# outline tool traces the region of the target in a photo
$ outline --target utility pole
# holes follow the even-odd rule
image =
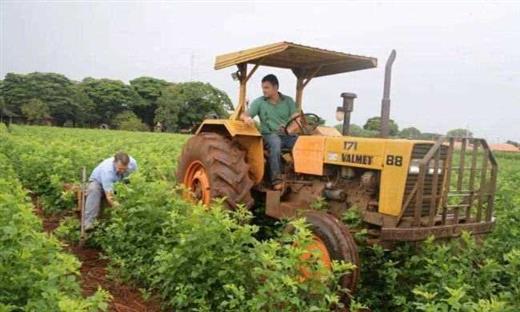
[[[190,57],[190,81],[193,81],[194,71],[194,67],[195,55],[193,51],[192,50]]]

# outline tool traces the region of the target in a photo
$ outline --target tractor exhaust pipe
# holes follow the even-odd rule
[[[341,94],[341,96],[343,99],[343,105],[340,107],[338,107],[337,113],[343,114],[342,119],[343,117],[342,136],[346,136],[350,135],[350,125],[351,113],[353,110],[353,104],[354,100],[357,96],[353,93],[348,93],[346,92]]]
[[[391,75],[392,67],[396,57],[396,51],[393,49],[386,63],[385,70],[385,74],[383,96],[381,109],[380,130],[380,138],[387,138],[389,134],[390,107],[390,95],[391,79]]]

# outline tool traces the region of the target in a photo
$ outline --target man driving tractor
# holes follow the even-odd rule
[[[294,100],[290,97],[279,92],[279,81],[275,75],[269,74],[264,77],[261,82],[263,95],[253,101],[246,112],[242,113],[241,118],[247,125],[254,126],[254,117],[259,116],[261,123],[261,133],[263,137],[265,148],[269,151],[268,160],[270,181],[274,190],[283,190],[283,186],[281,174],[281,150],[285,148],[292,149],[297,139],[297,135],[290,134],[286,131],[285,127],[289,120],[298,114]]]
[[[491,232],[495,224],[494,205],[498,164],[488,144],[484,139],[463,138],[460,148],[455,148],[456,139],[440,137],[437,141],[389,139],[390,86],[392,65],[397,53],[392,51],[385,65],[385,80],[381,105],[381,130],[378,138],[367,138],[350,135],[350,115],[356,95],[342,92],[343,105],[336,110],[336,118],[343,121],[342,134],[335,128],[324,126],[318,115],[301,112],[303,91],[311,79],[377,67],[377,59],[369,57],[311,47],[289,42],[281,42],[219,55],[215,60],[215,70],[236,66],[238,70],[232,74],[239,83],[238,105],[229,119],[206,119],[186,143],[179,158],[176,177],[186,189],[185,198],[209,205],[216,200],[222,200],[225,208],[236,209],[240,205],[251,209],[256,200],[262,203],[264,215],[277,220],[304,218],[312,234],[312,243],[302,247],[313,254],[320,252],[317,260],[329,268],[334,260],[354,264],[357,268],[339,278],[341,301],[347,303],[359,280],[360,262],[354,234],[364,230],[371,243],[388,249],[403,241],[418,242],[432,237],[446,239],[460,236],[463,230],[478,235]],[[262,79],[263,96],[253,102],[246,113],[247,82],[260,66],[289,69],[296,77],[295,103],[288,97],[278,92],[278,80],[270,74]],[[344,215],[352,211],[361,218],[354,229],[344,223]],[[280,168],[282,147],[292,147],[287,169]],[[262,130],[255,129],[252,118],[259,115]],[[265,183],[272,183],[286,192],[274,191],[265,187]],[[270,153],[268,161],[264,161],[265,153],[264,142]],[[319,208],[313,205],[318,198],[325,201]],[[271,176],[269,180],[264,169],[267,162]]]

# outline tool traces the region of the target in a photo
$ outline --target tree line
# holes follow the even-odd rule
[[[128,84],[120,80],[87,78],[80,81],[74,81],[61,74],[36,72],[27,74],[8,73],[0,83],[0,118],[35,124],[46,124],[75,127],[104,127],[127,130],[149,131],[159,126],[161,131],[182,132],[189,132],[208,116],[222,118],[226,118],[233,107],[231,100],[225,92],[214,87],[210,83],[196,82],[186,82],[176,83],[156,78],[143,76],[130,80]],[[423,132],[412,126],[399,130],[397,123],[390,119],[390,135],[394,137],[434,140],[442,134]],[[372,117],[362,127],[354,124],[350,126],[351,135],[365,137],[377,137],[380,129],[380,117]],[[471,137],[472,133],[465,129],[452,129],[447,134],[456,137]],[[341,132],[341,124],[335,127]]]
[[[2,119],[18,120],[33,124],[50,124],[60,126],[83,127],[106,127],[127,130],[150,130],[158,124],[168,131],[188,131],[210,114],[219,117],[227,117],[227,111],[234,109],[227,94],[208,83],[198,82],[188,82],[176,83],[151,77],[138,77],[127,84],[120,80],[87,78],[80,81],[74,81],[61,74],[36,72],[27,74],[8,73],[0,83],[0,115]]]

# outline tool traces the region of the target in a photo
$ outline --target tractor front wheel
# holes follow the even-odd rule
[[[225,202],[228,208],[233,209],[239,204],[243,204],[246,208],[250,208],[254,202],[250,192],[253,185],[253,181],[249,175],[249,166],[245,160],[245,152],[236,144],[229,139],[221,135],[214,133],[205,133],[203,132],[190,138],[185,145],[179,159],[176,175],[177,181],[183,184],[186,189],[189,199],[200,201],[205,205],[209,205],[213,199],[220,198],[225,198]]]
[[[354,270],[342,276],[339,282],[342,289],[347,289],[351,294],[355,291],[359,276],[359,270],[360,264],[358,250],[355,242],[347,227],[332,215],[323,212],[313,211],[309,211],[304,215],[309,227],[313,234],[313,243],[306,248],[310,251],[320,251],[320,259],[325,267],[330,268],[332,260],[336,260],[340,261],[349,262],[357,266]],[[343,296],[343,301],[348,303],[348,296]]]

